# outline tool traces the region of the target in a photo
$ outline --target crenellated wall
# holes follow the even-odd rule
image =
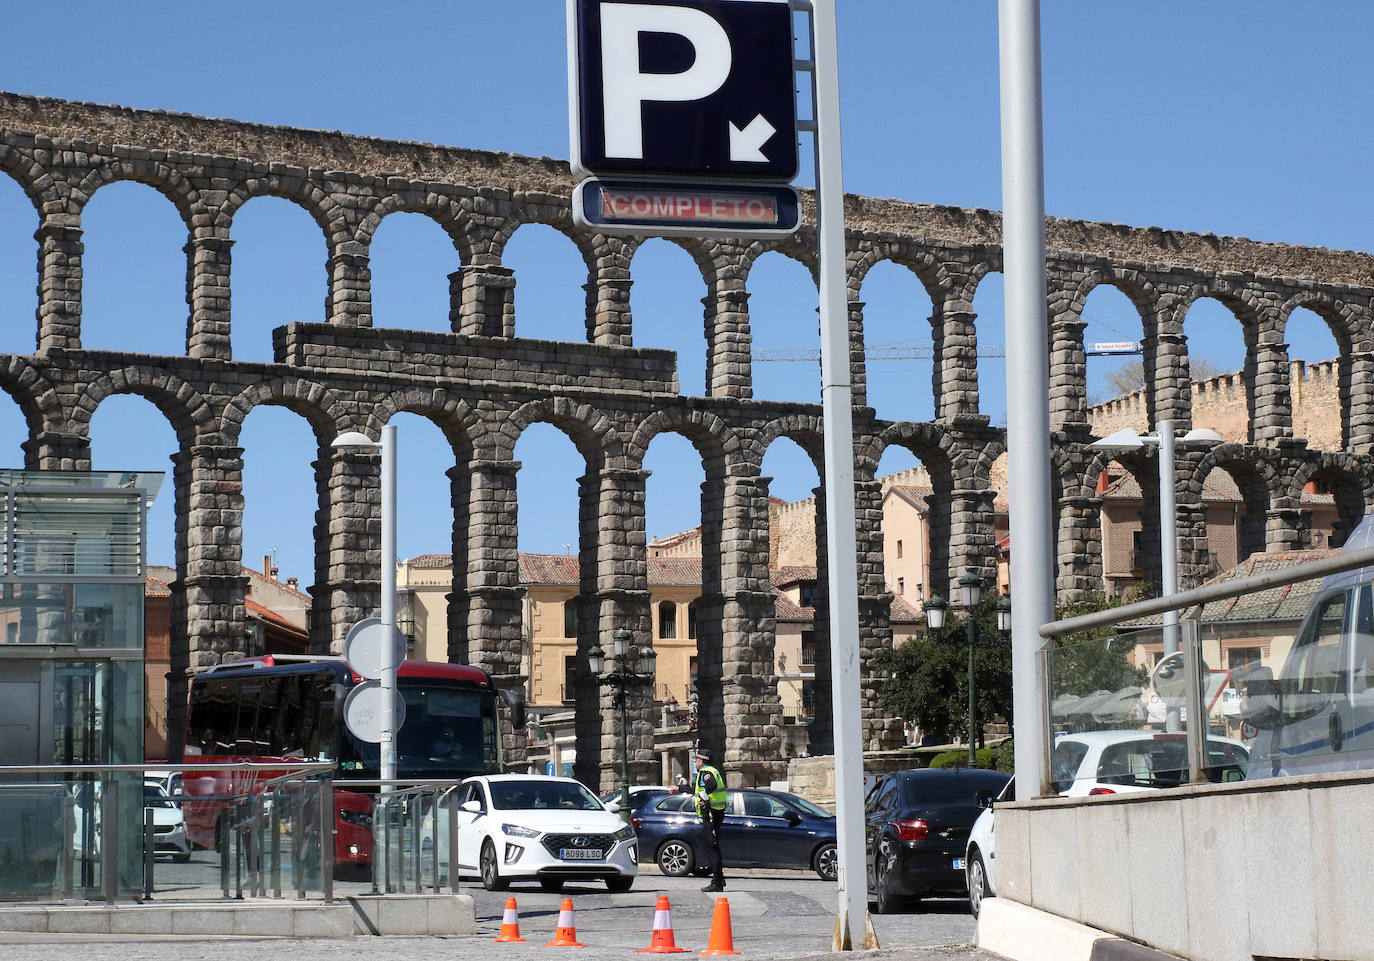
[[[374,437],[397,412],[414,412],[438,424],[454,450],[448,654],[488,669],[502,685],[522,684],[515,444],[531,423],[550,423],[569,435],[587,463],[580,487],[578,649],[611,648],[612,632],[624,628],[649,645],[643,455],[660,432],[685,434],[703,457],[703,591],[698,642],[700,737],[753,782],[783,776],[768,581],[768,494],[762,459],[776,438],[795,440],[823,473],[820,406],[754,401],[750,362],[749,275],[755,260],[772,249],[814,268],[816,245],[809,194],[802,232],[780,243],[676,238],[701,271],[707,396],[681,397],[672,354],[636,347],[628,293],[638,239],[598,236],[572,224],[569,169],[560,161],[0,93],[0,169],[30,196],[40,224],[33,238],[39,297],[33,355],[0,355],[0,385],[19,405],[29,425],[25,467],[90,469],[90,416],[109,395],[138,393],[160,408],[179,438],[173,473],[177,536],[171,631],[173,668],[208,666],[244,648],[241,423],[260,404],[286,405],[311,423],[318,500],[312,638],[317,651],[336,649],[347,627],[379,604],[379,465],[376,456],[329,447],[338,432],[359,429]],[[1081,314],[1086,295],[1103,282],[1121,288],[1140,310],[1145,334],[1145,423],[1169,416],[1185,428],[1193,418],[1182,317],[1199,296],[1221,299],[1244,324],[1251,353],[1243,373],[1249,427],[1239,442],[1177,460],[1186,572],[1206,556],[1206,533],[1194,510],[1203,476],[1220,466],[1236,477],[1254,521],[1247,536],[1272,549],[1302,546],[1301,489],[1320,476],[1352,524],[1370,505],[1374,439],[1374,258],[1367,254],[1053,218],[1047,220],[1053,446],[1063,593],[1081,592],[1101,579],[1093,494],[1102,462],[1092,451]],[[846,196],[848,283],[855,386],[863,385],[863,277],[885,259],[911,268],[933,300],[935,420],[924,423],[878,421],[865,406],[854,410],[866,747],[897,747],[901,732],[879,712],[870,655],[890,641],[880,539],[873,535],[876,467],[888,446],[904,447],[921,461],[932,486],[930,568],[947,597],[951,571],[981,570],[991,585],[996,567],[991,472],[1006,444],[979,409],[973,298],[981,279],[1002,267],[998,213]],[[187,334],[183,353],[152,356],[82,348],[82,212],[99,188],[126,179],[153,186],[174,204],[186,226]],[[266,194],[300,205],[318,224],[328,252],[320,318],[278,329],[272,364],[233,360],[231,225],[244,202]],[[462,264],[449,278],[449,332],[373,331],[369,244],[383,218],[397,211],[425,214],[447,231]],[[508,239],[527,223],[545,223],[569,236],[587,263],[585,343],[557,344],[514,337],[516,275],[501,262]],[[1287,314],[1301,305],[1323,317],[1337,336],[1341,427],[1336,451],[1313,451],[1294,435],[1295,388],[1282,336]],[[579,776],[609,783],[614,746],[605,698],[590,675],[574,679]],[[630,747],[634,777],[653,781],[652,703],[635,700]],[[826,598],[818,600],[816,749],[829,739]],[[824,503],[812,504],[824,584]],[[1148,479],[1154,463],[1147,454],[1126,465]],[[507,757],[519,764],[524,743],[512,734]]]

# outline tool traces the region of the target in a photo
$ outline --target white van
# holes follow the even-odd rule
[[[1306,613],[1292,648],[1277,676],[1266,666],[1251,671],[1242,684],[1241,718],[1258,732],[1251,745],[1247,779],[1350,770],[1374,767],[1374,567],[1366,567],[1327,577]],[[1343,553],[1374,546],[1374,515],[1370,515],[1355,529],[1343,548]]]

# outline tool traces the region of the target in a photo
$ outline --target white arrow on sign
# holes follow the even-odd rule
[[[731,161],[740,162],[768,162],[768,158],[762,152],[761,147],[776,133],[776,129],[762,114],[758,114],[742,131],[732,121],[728,123]]]

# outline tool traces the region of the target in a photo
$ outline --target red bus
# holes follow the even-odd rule
[[[344,701],[350,689],[363,680],[340,657],[269,655],[216,665],[192,678],[187,722],[186,761],[213,762],[336,761],[342,778],[375,779],[379,777],[379,745],[358,740],[344,725]],[[496,687],[485,670],[461,665],[405,660],[398,667],[397,684],[407,711],[397,739],[397,779],[449,779],[502,771]],[[276,774],[236,775],[232,772],[186,772],[183,783],[187,837],[199,847],[218,849],[228,827],[225,800],[196,801],[196,797],[223,798],[257,790],[256,783]],[[335,864],[362,865],[371,863],[372,797],[364,792],[335,791]]]

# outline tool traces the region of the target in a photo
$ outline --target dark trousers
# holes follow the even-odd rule
[[[710,862],[713,883],[724,886],[723,866],[720,848],[720,831],[724,816],[724,810],[708,809],[702,816],[706,831],[707,852]]]

